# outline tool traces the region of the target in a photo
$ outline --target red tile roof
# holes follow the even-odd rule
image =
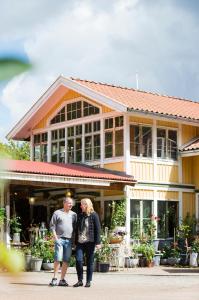
[[[182,152],[189,151],[199,150],[199,137],[195,137],[197,138],[192,139],[190,142],[185,145],[181,147],[180,151]]]
[[[142,91],[118,86],[110,85],[103,83],[99,83],[92,81],[70,78],[74,81],[94,91],[110,98],[124,105],[128,108],[140,112],[138,111],[149,113],[160,114],[166,116],[189,119],[194,120],[199,120],[199,103],[193,101],[175,97],[159,95],[159,94],[147,92]]]
[[[126,182],[129,184],[136,182],[133,177],[121,172],[111,171],[104,169],[100,168],[96,168],[78,164],[64,164],[58,163],[38,162],[34,161],[14,160],[4,160],[0,163],[2,171],[16,172],[32,174],[54,175],[55,176],[79,177],[87,178],[100,179],[111,181],[122,182]]]

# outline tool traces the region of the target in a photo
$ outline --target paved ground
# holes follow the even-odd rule
[[[142,300],[146,299],[153,300],[168,300],[169,298],[173,300],[199,300],[199,268],[194,269],[190,269],[162,267],[155,267],[151,268],[136,268],[118,272],[100,273],[94,273],[93,283],[91,288],[83,288],[85,287],[73,288],[72,286],[76,281],[76,275],[73,268],[69,269],[69,273],[66,277],[71,287],[49,287],[48,284],[53,274],[49,272],[29,272],[23,273],[21,277],[13,278],[6,274],[0,273],[0,300],[25,300],[37,300],[41,299],[54,300],[68,299],[95,300],[103,300],[107,299],[118,300],[116,299]]]

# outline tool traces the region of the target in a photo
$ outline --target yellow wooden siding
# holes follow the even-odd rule
[[[187,215],[188,213],[191,216],[195,214],[195,194],[193,193],[185,193],[187,192],[183,193],[183,201],[182,205],[183,209],[183,220]]]
[[[177,183],[178,181],[178,166],[174,165],[169,165],[157,164],[157,181],[162,182],[173,182]]]
[[[185,184],[192,184],[194,183],[193,172],[193,157],[186,157],[182,158],[182,182]]]
[[[175,200],[179,200],[179,193],[174,191],[164,191],[158,190],[156,194],[157,201],[158,200],[164,200],[168,201],[171,200],[169,201]]]
[[[199,156],[194,156],[193,158],[192,156],[193,164],[193,183],[195,184],[195,188],[198,189],[199,189]]]
[[[182,144],[184,144],[188,142],[193,138],[196,136],[197,136],[197,132],[196,127],[186,125],[182,125]]]
[[[144,124],[153,124],[153,119],[146,118],[134,116],[131,116],[130,118],[130,122],[136,123],[141,124],[139,123]]]
[[[47,125],[47,121],[52,115],[52,119],[54,116],[56,111],[59,111],[59,106],[61,110],[61,107],[64,101],[65,102],[70,101],[72,100],[79,97],[83,97],[85,100],[89,100],[93,105],[97,105],[99,108],[99,104],[96,102],[74,91],[70,90],[56,103],[55,104],[51,110],[47,112],[47,113],[44,117],[33,129],[42,129],[46,127]],[[102,113],[110,112],[113,111],[109,108],[105,106],[100,105],[101,109],[102,109]]]
[[[124,163],[122,162],[118,162],[116,163],[112,163],[104,164],[104,168],[107,169],[119,171],[124,171]]]
[[[124,193],[122,191],[112,190],[113,191],[109,190],[105,190],[104,192],[104,196],[118,196],[118,199],[122,199],[120,198],[124,197]]]
[[[174,128],[178,128],[178,123],[172,122],[167,121],[157,120],[157,126],[160,126]]]
[[[131,162],[131,166],[130,171],[131,169],[131,173],[135,178],[136,180],[140,181],[152,181],[154,177],[153,173],[154,169],[154,167],[153,163],[147,162],[137,162],[133,161],[135,162]]]
[[[140,200],[144,199],[153,200],[154,198],[154,192],[152,190],[138,189],[136,190],[135,188],[132,193],[133,196],[132,199],[142,199]]]

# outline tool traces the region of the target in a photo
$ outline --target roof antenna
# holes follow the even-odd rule
[[[136,87],[137,91],[139,88],[138,75],[138,73],[136,73]]]

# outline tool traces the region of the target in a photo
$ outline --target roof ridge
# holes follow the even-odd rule
[[[111,84],[101,82],[97,82],[92,80],[82,79],[78,78],[70,77],[71,80],[85,82],[91,83],[98,84],[111,87],[118,88],[126,90],[129,90],[137,92],[144,93],[148,94],[155,95],[162,97],[165,97],[177,100],[181,100],[194,103],[199,104],[199,102],[194,100],[188,99],[181,97],[166,95],[149,91],[146,91],[138,89],[132,88]]]

